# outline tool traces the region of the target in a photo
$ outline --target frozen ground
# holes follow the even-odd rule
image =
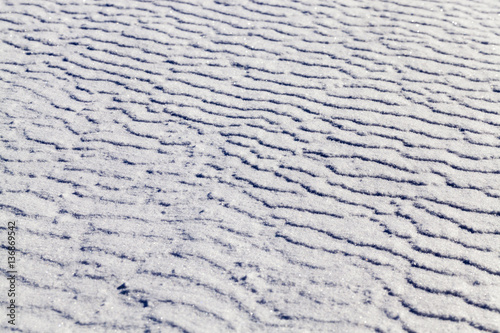
[[[308,0],[191,1],[5,0],[0,2],[0,188],[1,242],[5,245],[7,220],[16,220],[19,226],[18,329],[27,332],[319,332],[500,332],[500,3],[494,0],[400,1]],[[6,307],[6,281],[2,277],[0,305]],[[9,328],[3,311],[0,327]],[[0,268],[6,273],[5,251]]]

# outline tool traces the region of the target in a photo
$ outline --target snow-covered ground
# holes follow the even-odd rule
[[[495,0],[330,0],[173,0],[71,0],[0,1],[0,240],[2,247],[0,270],[7,275],[7,221],[17,222],[17,315],[15,328],[7,322],[7,278],[0,279],[0,327],[27,332],[366,332],[500,332],[500,3]]]

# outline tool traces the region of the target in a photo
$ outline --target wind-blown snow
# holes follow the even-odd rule
[[[75,1],[34,0],[29,2],[3,1],[0,5],[0,192],[1,242],[5,245],[7,220],[18,222],[20,307],[17,328],[27,332],[131,331],[136,332],[365,332],[500,332],[500,3],[492,0],[412,1],[408,0],[164,1],[157,0]],[[2,278],[1,307],[6,307],[6,281]],[[2,329],[12,329],[3,315]],[[5,255],[0,268],[6,274]]]

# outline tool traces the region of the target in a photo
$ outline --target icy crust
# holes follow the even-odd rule
[[[500,7],[496,1],[260,1],[52,1],[38,0],[28,2],[5,1],[0,6],[0,115],[0,213],[2,221],[17,220],[19,228],[19,329],[32,332],[105,331],[160,332],[331,332],[500,332],[500,317]],[[3,319],[2,329],[12,329]]]

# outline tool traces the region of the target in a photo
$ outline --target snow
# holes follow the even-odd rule
[[[412,1],[359,0],[309,1],[92,0],[63,2],[36,0],[28,2],[6,1],[0,4],[0,230],[2,246],[6,250],[8,221],[16,221],[18,314],[15,328],[3,316],[1,329],[40,332],[96,331],[179,332],[447,332],[500,331],[500,27],[498,3],[492,0]],[[7,279],[0,279],[0,306],[7,307]],[[7,275],[7,256],[3,254],[0,270]]]

